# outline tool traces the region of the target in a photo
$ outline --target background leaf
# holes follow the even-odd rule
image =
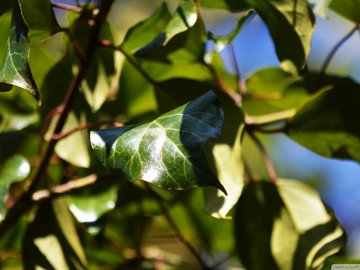
[[[20,7],[25,21],[30,31],[29,33],[29,37],[32,43],[38,42],[48,37],[58,31],[60,26],[58,24],[50,1],[44,0],[37,0],[33,1],[19,0]]]
[[[237,12],[242,10],[248,7],[245,1],[240,1],[222,0],[200,0],[200,4],[205,7],[210,8],[214,8],[225,9],[232,12]]]
[[[360,19],[360,5],[359,1],[355,0],[332,0],[330,4],[330,8],[337,13],[342,16],[356,23],[359,23]]]
[[[90,138],[92,147],[104,166],[113,170],[119,170],[127,181],[139,179],[152,183],[156,186],[168,189],[182,189],[206,185],[213,185],[223,190],[221,185],[211,172],[205,160],[204,151],[204,144],[210,138],[219,137],[223,123],[223,112],[215,93],[210,92],[193,101],[165,114],[150,122],[139,126],[128,126],[109,130],[91,131]]]
[[[268,182],[251,182],[245,188],[237,206],[235,222],[235,232],[240,258],[244,265],[250,269],[319,269],[323,264],[327,256],[334,254],[343,246],[345,237],[344,232],[331,213],[323,204],[317,192],[304,184],[289,180],[280,180],[278,186]]]
[[[28,226],[25,236],[23,250],[23,257],[25,262],[24,269],[35,269],[37,268],[63,270],[80,269],[87,269],[87,264],[84,252],[77,234],[73,219],[64,201],[59,199],[52,202],[47,202],[41,205],[37,211],[34,219]]]
[[[4,53],[4,54],[0,63],[0,82],[1,82],[17,86],[23,88],[34,96],[39,103],[40,100],[39,93],[35,82],[32,76],[28,61],[29,57],[29,52],[28,29],[22,16],[18,2],[14,3],[10,33]]]
[[[256,0],[246,0],[250,5],[254,7],[266,24],[273,39],[277,54],[281,62],[288,68],[288,61],[292,62],[299,70],[304,66],[310,50],[311,40],[315,24],[315,19],[307,0],[301,0],[295,1],[290,0],[282,1],[276,1],[272,0],[268,1]]]
[[[326,157],[330,157],[352,159],[360,162],[360,140],[360,130],[357,121],[353,116],[359,114],[359,106],[358,102],[360,98],[359,86],[355,83],[343,85],[338,83],[332,89],[326,90],[319,93],[310,100],[298,111],[289,124],[287,130],[288,135],[294,140],[309,149],[317,153]]]

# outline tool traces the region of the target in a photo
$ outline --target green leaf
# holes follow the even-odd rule
[[[55,33],[60,29],[58,24],[50,1],[46,0],[34,0],[36,1],[19,0],[20,7],[25,21],[30,31],[29,33],[29,37],[32,43],[41,41],[46,38]]]
[[[4,219],[6,211],[5,203],[8,198],[9,194],[9,190],[11,183],[24,180],[29,176],[30,172],[30,166],[26,158],[20,155],[14,155],[5,162],[2,167],[0,173],[0,220]]]
[[[228,192],[227,196],[212,187],[208,187],[204,190],[205,206],[205,211],[216,218],[228,218],[228,214],[229,212],[237,202],[241,194],[244,184],[244,170],[242,157],[241,140],[244,125],[243,124],[243,113],[227,95],[223,94],[219,95],[224,111],[224,127],[220,138],[216,139],[210,140],[207,155],[208,160],[211,167],[223,186]]]
[[[344,244],[344,232],[333,215],[323,204],[317,192],[305,184],[296,181],[283,179],[276,185],[265,181],[249,183],[245,188],[237,206],[235,222],[235,234],[241,262],[249,269],[319,269],[327,257],[339,251]]]
[[[305,147],[325,157],[332,157],[346,159],[352,159],[360,163],[360,127],[357,120],[353,117],[360,113],[358,102],[360,99],[360,86],[354,83],[338,84],[331,89],[323,91],[316,95],[301,107],[288,125],[287,130],[288,135],[294,140]]]
[[[96,192],[98,193],[85,194],[73,195],[69,196],[69,208],[72,213],[79,222],[84,223],[89,223],[97,221],[101,216],[113,209],[114,209],[117,197],[117,189],[112,188],[104,191]]]
[[[98,48],[94,54],[92,60],[89,65],[87,74],[85,78],[82,82],[81,87],[85,97],[93,112],[95,112],[100,109],[100,108],[106,100],[110,92],[116,84],[114,82],[118,80],[115,68],[115,55],[113,51],[106,48]],[[103,25],[101,38],[112,41],[113,37],[111,31],[110,26],[107,22]]]
[[[29,52],[28,29],[22,16],[20,8],[17,2],[14,4],[11,25],[10,34],[8,38],[4,54],[0,63],[0,82],[17,86],[24,89],[33,95],[39,103],[40,101],[40,96],[35,82],[32,75],[28,61],[29,57]]]
[[[122,45],[123,49],[132,53],[138,50],[148,44],[160,35],[164,30],[171,19],[171,15],[165,3],[163,3],[155,12],[155,13],[146,20],[136,25],[129,30],[126,35],[124,41]]]
[[[330,5],[330,9],[331,9],[340,15],[356,23],[360,23],[360,2],[357,0],[332,0]]]
[[[303,68],[306,62],[311,46],[311,40],[315,25],[315,19],[307,0],[299,0],[294,2],[293,0],[278,1],[272,0],[265,1],[261,0],[246,0],[250,5],[254,7],[266,24],[274,42],[277,54],[282,64],[288,68],[290,61],[299,70]]]
[[[70,270],[87,269],[87,264],[85,255],[79,239],[73,219],[67,208],[64,200],[58,200],[43,203],[36,212],[35,219],[29,224],[24,238],[23,255],[25,269],[39,269]]]
[[[237,36],[240,32],[242,28],[250,18],[254,15],[254,11],[252,10],[247,10],[239,15],[237,22],[234,29],[228,34],[224,36],[220,36],[215,34],[211,32],[208,33],[208,37],[215,42],[216,50],[217,52],[221,51],[224,47],[232,42]]]
[[[205,159],[204,152],[204,145],[209,138],[219,137],[223,123],[223,112],[215,93],[210,92],[193,101],[169,112],[148,123],[137,126],[127,126],[120,128],[90,132],[90,139],[92,147],[105,167],[122,172],[123,177],[128,181],[139,179],[149,182],[158,187],[175,190],[207,185],[214,186],[224,190],[220,183],[211,172]]]
[[[313,8],[314,13],[316,13],[324,18],[326,18],[328,17],[327,14],[330,3],[334,0],[309,0],[310,4],[314,5]]]
[[[296,76],[281,69],[276,67],[270,67],[268,68],[260,69],[248,77],[246,81],[246,85],[247,93],[267,93],[272,92],[277,93],[281,96],[288,88],[292,84],[296,81],[300,79],[300,77]]]
[[[242,10],[248,7],[248,5],[244,2],[246,1],[241,1],[223,0],[200,0],[200,4],[205,7],[210,8],[226,9],[227,10],[233,12],[237,12]]]

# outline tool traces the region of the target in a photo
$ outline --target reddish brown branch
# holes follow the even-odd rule
[[[77,13],[81,13],[82,12],[82,8],[78,6],[75,6],[62,3],[52,3],[52,5],[55,9],[56,8],[68,11]]]

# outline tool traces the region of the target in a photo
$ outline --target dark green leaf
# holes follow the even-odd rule
[[[242,10],[249,7],[248,6],[245,2],[246,1],[238,0],[240,1],[224,0],[200,0],[200,4],[205,7],[210,8],[226,9],[227,10],[233,12],[237,12]]]
[[[91,132],[90,139],[92,147],[103,164],[107,168],[120,171],[125,179],[129,181],[140,179],[147,181],[159,187],[169,189],[182,189],[207,185],[215,186],[223,190],[222,186],[209,169],[204,154],[204,144],[209,138],[218,137],[221,133],[223,122],[223,112],[215,93],[209,92],[190,103],[182,106],[159,117],[152,122],[137,126],[126,126],[121,128]]]
[[[80,242],[73,219],[67,208],[67,206],[63,200],[56,200],[51,202],[47,202],[41,205],[37,211],[34,219],[29,225],[24,238],[23,253],[24,265],[24,269],[39,269],[70,270],[87,269],[87,264],[83,249]]]
[[[14,155],[3,164],[0,171],[0,220],[2,220],[5,216],[6,211],[5,204],[9,194],[9,190],[11,183],[24,180],[29,176],[30,172],[30,166],[27,160],[23,156],[19,155]]]
[[[321,267],[327,257],[337,252],[344,243],[344,232],[330,211],[325,207],[316,191],[304,184],[290,180],[280,180],[277,186],[269,182],[252,182],[246,186],[237,206],[235,221],[235,233],[241,262],[249,269],[317,269]]]
[[[360,23],[360,2],[357,0],[332,0],[330,6],[331,9],[340,15],[356,23]]]
[[[31,93],[35,97],[38,102],[40,102],[40,96],[35,82],[32,75],[28,61],[29,57],[29,52],[28,29],[22,16],[20,8],[17,2],[14,5],[13,10],[10,34],[8,38],[4,54],[0,63],[0,82],[1,82],[20,87]]]
[[[246,0],[249,4],[253,6],[265,22],[269,30],[275,45],[276,51],[279,58],[285,68],[290,71],[292,66],[290,62],[299,69],[303,68],[310,50],[312,34],[315,26],[315,19],[307,0],[299,0],[295,2],[291,0],[279,1],[271,0],[267,1],[259,0]]]
[[[46,0],[34,0],[36,1],[19,0],[20,5],[22,14],[27,25],[30,31],[29,34],[30,39],[32,42],[36,42],[40,41],[54,33],[59,30],[59,26],[55,17],[55,15],[50,1]]]
[[[360,162],[360,127],[357,120],[354,116],[360,113],[358,101],[360,100],[360,88],[356,83],[351,84],[337,85],[331,89],[321,92],[310,100],[301,108],[290,122],[288,126],[288,135],[297,142],[309,149],[317,153],[326,157],[330,157],[352,159]]]

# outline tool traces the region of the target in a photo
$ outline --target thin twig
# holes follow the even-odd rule
[[[236,55],[233,44],[230,44],[227,46],[230,57],[230,61],[232,66],[235,73],[235,78],[237,83],[238,89],[241,95],[244,95],[246,92],[245,86],[242,82],[242,78],[239,66],[237,60]]]
[[[213,268],[209,267],[198,252],[186,238],[182,235],[181,231],[172,217],[169,213],[168,208],[164,205],[163,201],[159,195],[146,183],[146,187],[149,193],[155,200],[160,208],[160,210],[163,215],[174,232],[179,241],[183,243],[193,255],[197,260],[201,266],[204,270],[206,269],[209,270]]]
[[[262,157],[270,179],[274,184],[277,184],[278,180],[277,181],[278,178],[274,167],[272,161],[265,148],[261,141],[257,138],[251,129],[247,129],[249,135],[257,146],[260,151]]]
[[[101,176],[94,174],[92,174],[82,178],[70,181],[64,184],[53,187],[49,189],[45,189],[37,191],[36,192],[32,194],[32,200],[34,203],[38,203],[44,200],[51,199],[71,193],[72,193],[85,187],[88,187],[95,184],[101,180],[105,179],[103,178],[108,178],[114,176],[112,175],[114,174],[110,173],[109,174],[101,175]]]
[[[338,41],[338,43],[334,46],[325,59],[320,71],[320,76],[323,77],[333,57],[337,51],[359,28],[360,26],[360,24],[356,24],[343,38]]]
[[[78,6],[75,6],[62,3],[52,3],[52,5],[55,9],[56,8],[68,11],[77,13],[81,13],[82,12],[82,8]]]
[[[105,125],[113,127],[119,127],[123,126],[123,123],[117,122],[113,122],[105,121],[107,122],[89,123],[83,124],[69,130],[63,133],[59,134],[53,134],[51,138],[54,140],[60,140],[65,138],[69,136],[78,131],[79,131],[92,128],[103,125]]]

